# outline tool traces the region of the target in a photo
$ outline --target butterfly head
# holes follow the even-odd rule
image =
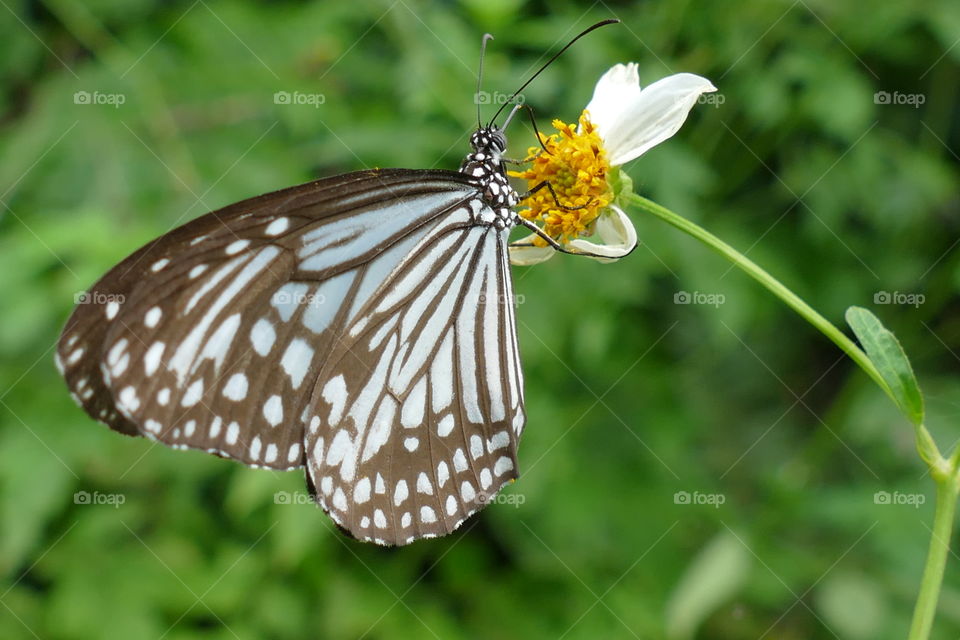
[[[471,136],[470,143],[475,154],[487,154],[499,160],[506,149],[507,141],[504,132],[495,125],[478,128]]]

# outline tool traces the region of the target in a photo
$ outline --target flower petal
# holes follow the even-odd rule
[[[529,266],[541,263],[553,257],[556,252],[552,247],[548,246],[543,247],[535,246],[519,246],[511,245],[509,248],[510,261],[512,265],[521,266]],[[531,234],[517,241],[519,243],[524,243],[531,242],[536,237],[536,234]]]
[[[717,90],[710,81],[694,74],[680,73],[659,80],[640,91],[627,103],[603,106],[595,105],[594,109],[600,108],[601,120],[595,119],[594,110],[589,111],[604,140],[610,164],[616,167],[634,159],[677,132],[701,94]],[[605,84],[604,95],[614,96],[614,90],[608,87],[614,79],[604,80],[612,73],[612,68],[597,85]],[[630,72],[618,70],[616,77],[618,83]],[[628,95],[627,91],[621,86],[620,95]]]
[[[580,239],[569,241],[568,246],[576,250],[597,254],[605,257],[593,257],[597,261],[605,263],[615,262],[632,252],[638,244],[636,232],[632,222],[622,209],[615,205],[611,205],[596,221],[596,231],[605,244],[598,244]]]
[[[589,113],[590,121],[597,125],[602,132],[604,123],[616,123],[621,119],[624,111],[640,97],[641,89],[639,82],[638,67],[637,63],[616,64],[602,76],[596,84],[593,96],[586,109]]]

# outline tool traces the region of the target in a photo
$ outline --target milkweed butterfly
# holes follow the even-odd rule
[[[503,157],[506,147],[505,133],[493,123],[502,110],[485,126],[480,125],[470,138],[471,150],[458,171],[391,169],[359,171],[303,184],[239,202],[195,219],[139,249],[100,278],[69,319],[58,344],[56,360],[74,398],[91,417],[124,434],[147,437],[176,448],[199,449],[252,466],[288,470],[304,467],[310,491],[333,520],[357,539],[393,546],[451,532],[518,476],[517,445],[526,421],[508,249],[508,233],[519,224],[531,225],[512,210],[523,198],[508,182]],[[593,29],[616,20],[608,20],[585,30],[559,52]]]

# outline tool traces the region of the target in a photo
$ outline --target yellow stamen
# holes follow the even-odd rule
[[[545,233],[563,245],[573,239],[592,234],[590,226],[603,208],[610,204],[613,196],[608,180],[609,165],[601,138],[585,110],[579,118],[579,126],[556,120],[552,123],[559,133],[540,137],[549,154],[539,147],[531,147],[528,151],[528,159],[533,164],[525,171],[510,171],[509,175],[527,180],[530,190],[545,181],[550,183],[556,195],[556,200],[545,186],[524,201],[527,208],[518,213],[526,219],[540,223]],[[539,246],[545,246],[546,242],[538,237],[533,240]],[[559,208],[557,202],[565,208]]]

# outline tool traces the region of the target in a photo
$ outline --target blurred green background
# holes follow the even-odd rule
[[[705,75],[719,87],[718,100],[698,106],[678,136],[627,167],[640,192],[705,225],[774,273],[838,325],[848,304],[868,306],[901,337],[927,395],[930,426],[944,449],[960,437],[960,247],[959,157],[960,6],[953,0],[870,4],[821,0],[587,3],[492,0],[337,3],[117,0],[5,0],[0,8],[0,560],[0,638],[772,638],[904,638],[918,585],[932,517],[932,485],[913,449],[911,429],[891,405],[835,347],[717,256],[654,219],[633,216],[644,245],[614,266],[563,256],[537,267],[515,270],[529,419],[520,451],[521,479],[507,490],[512,503],[494,505],[446,539],[386,550],[345,540],[312,505],[277,503],[276,492],[303,492],[303,475],[252,470],[200,453],[174,451],[109,432],[75,408],[53,366],[52,348],[77,294],[140,244],[195,216],[243,198],[320,176],[373,166],[456,167],[468,146],[480,36],[490,30],[485,89],[496,97],[514,90],[546,53],[594,21],[614,16],[624,21],[580,42],[524,93],[542,121],[577,118],[600,74],[615,62],[638,61],[644,84],[679,70]],[[951,557],[934,638],[960,635],[960,558]],[[279,91],[323,95],[323,104],[275,104]],[[509,131],[514,156],[535,140],[526,122]],[[721,304],[676,304],[683,294]]]

